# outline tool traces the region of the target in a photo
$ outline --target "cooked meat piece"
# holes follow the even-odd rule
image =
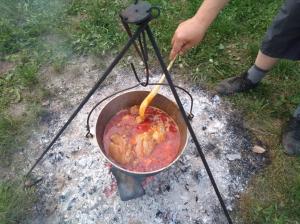
[[[125,115],[122,117],[122,121],[125,121],[131,119],[131,116],[129,115]]]
[[[152,137],[152,131],[148,131],[150,132],[145,132],[136,136],[136,143],[137,143],[135,147],[135,151],[137,156],[137,158],[142,158],[146,156],[149,156],[155,147],[156,144]]]
[[[128,145],[126,152],[125,150],[125,155],[123,156],[123,160],[125,164],[128,164],[132,162],[134,158],[134,152],[132,150],[132,146]]]
[[[152,137],[156,142],[157,143],[161,143],[163,140],[164,142],[164,140],[166,136],[166,130],[163,123],[159,123],[153,128],[154,130],[152,136]]]
[[[135,152],[138,159],[142,158],[144,157],[143,142],[143,138],[145,137],[143,137],[145,133],[137,135],[135,139],[136,139],[136,141]]]
[[[136,119],[136,123],[139,124],[143,122],[143,118],[139,116],[137,116]]]
[[[126,144],[125,140],[121,135],[117,134],[113,134],[111,137],[111,143],[115,144],[119,146],[124,146]]]
[[[132,150],[132,146],[129,144],[125,144],[127,143],[125,138],[118,134],[115,134],[111,136],[111,141],[109,147],[109,151],[110,155],[114,160],[123,165],[126,164],[127,164],[133,160],[134,158],[134,154]]]
[[[155,143],[153,139],[152,138],[152,134],[150,133],[146,133],[148,134],[144,136],[143,143],[143,148],[144,156],[149,156],[153,150],[155,146]]]
[[[130,108],[129,110],[130,114],[134,115],[138,115],[139,113],[139,107],[140,106],[136,105],[131,107]]]

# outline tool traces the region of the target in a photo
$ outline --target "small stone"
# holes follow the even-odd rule
[[[182,168],[180,168],[180,169],[182,173],[185,173],[189,170],[190,166],[186,166]]]
[[[188,192],[189,190],[189,184],[185,184],[185,188]]]
[[[167,191],[170,191],[170,185],[167,185],[166,188]]]
[[[205,148],[210,151],[212,151],[216,149],[216,145],[215,145],[211,143],[210,143],[206,145]]]
[[[159,210],[158,210],[156,214],[156,218],[160,217],[163,213]]]
[[[58,153],[50,153],[49,155],[49,159],[50,163],[54,164],[63,160],[64,158],[64,153],[60,152]]]
[[[43,102],[42,101],[42,106],[47,106],[51,103],[49,102],[51,101],[47,100]]]
[[[28,188],[32,186],[33,185],[33,181],[31,180],[26,180],[24,184],[25,187]]]
[[[73,208],[73,204],[76,202],[76,198],[73,198],[69,203],[67,209],[69,211]]]
[[[212,98],[212,102],[215,104],[220,104],[220,100],[221,101],[219,96],[217,95],[216,95]]]
[[[64,188],[65,184],[65,179],[62,175],[58,175],[56,178],[55,182],[56,184],[56,188],[59,192],[60,191]]]
[[[59,201],[62,202],[64,202],[66,198],[66,196],[64,195],[60,195],[59,197]]]
[[[76,165],[81,166],[79,167],[85,168],[87,165],[87,161],[84,159],[80,159],[82,160],[77,161]]]
[[[224,50],[225,47],[224,46],[221,42],[218,48],[220,49],[218,50]]]
[[[53,214],[57,208],[57,206],[55,202],[53,201],[51,201],[47,203],[45,207],[46,214],[49,215]]]
[[[84,181],[90,182],[92,179],[92,177],[90,176],[86,177],[85,176]]]
[[[88,193],[91,195],[95,193],[97,191],[97,187],[95,186],[91,189],[90,189]]]
[[[201,178],[202,180],[202,176],[201,172],[195,171],[192,172],[192,177],[195,182],[200,183]]]
[[[37,179],[29,178],[31,179],[27,179],[24,183],[24,187],[27,188],[29,188],[37,184],[43,180],[43,178],[39,178]]]
[[[228,160],[233,161],[233,160],[237,160],[241,159],[241,155],[239,154],[230,154],[226,156]]]
[[[255,145],[252,149],[253,152],[258,154],[262,154],[266,152],[266,149],[262,148],[261,146]]]

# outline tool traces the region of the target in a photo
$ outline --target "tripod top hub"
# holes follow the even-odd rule
[[[159,16],[159,12],[160,12],[159,8],[155,7],[154,7],[149,3],[146,1],[140,1],[136,0],[136,1],[121,12],[120,17],[122,18],[123,22],[131,24],[141,24],[143,23]],[[157,11],[156,13],[153,11]]]

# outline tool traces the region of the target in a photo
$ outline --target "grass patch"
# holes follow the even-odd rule
[[[6,1],[0,0],[0,63],[7,62],[14,65],[14,67],[0,76],[0,168],[4,166],[7,168],[11,166],[13,170],[23,170],[21,162],[17,163],[12,163],[13,154],[23,148],[32,130],[35,126],[38,120],[39,115],[42,111],[41,107],[41,103],[47,95],[42,85],[39,81],[39,72],[40,68],[48,64],[55,64],[58,70],[64,66],[65,60],[71,53],[71,46],[68,37],[65,24],[67,24],[66,19],[67,2],[56,0],[52,1],[40,0],[21,1],[17,0]],[[15,172],[15,176],[8,180],[1,180],[0,185],[0,224],[17,223],[24,222],[25,218],[29,215],[34,201],[34,192],[22,189],[22,182],[19,178],[20,174]]]
[[[4,74],[0,74],[0,159],[1,165],[6,164],[10,164],[10,159],[12,154],[22,147],[28,134],[27,128],[37,119],[41,102],[45,94],[43,87],[39,82],[39,71],[41,67],[49,63],[53,65],[56,71],[61,71],[66,63],[66,59],[71,53],[70,41],[67,37],[66,24],[67,24],[66,17],[67,4],[57,0],[51,1],[42,0],[22,1],[15,0],[9,1],[0,0],[0,62],[5,61],[13,63],[16,67]],[[21,117],[17,117],[11,116],[10,108],[17,104],[26,105],[26,113]]]
[[[300,173],[300,158],[292,158],[284,155],[281,143],[281,133],[287,121],[296,107],[299,103],[300,67],[298,63],[295,62],[281,61],[263,82],[261,86],[249,93],[240,94],[231,98],[230,101],[238,108],[242,110],[249,127],[253,132],[256,138],[267,146],[271,159],[271,164],[260,174],[253,179],[250,185],[250,188],[247,193],[242,196],[241,205],[242,216],[246,223],[297,223],[300,218],[299,208],[300,202],[299,197],[300,191],[299,187]]]
[[[37,123],[39,115],[43,112],[39,104],[32,104],[34,103],[28,105],[24,105],[25,111],[20,114],[16,116],[11,115],[7,113],[2,113],[3,116],[0,117],[0,156],[1,166],[9,166],[12,161],[11,159],[13,154],[21,149],[25,145],[27,140],[30,135],[30,130],[34,128]],[[23,164],[17,164],[21,166]]]
[[[34,194],[33,190],[25,190],[21,180],[13,182],[0,182],[0,224],[16,224],[21,222],[25,222],[26,218],[30,212],[31,207],[35,200]]]
[[[299,158],[289,158],[281,153],[281,147],[278,143],[278,140],[276,134],[272,137],[269,136],[266,138],[273,151],[271,155],[272,159],[272,163],[266,168],[264,172],[254,179],[253,179],[247,194],[244,194],[241,201],[241,213],[246,224],[247,223],[274,223],[278,224],[295,223],[299,222],[300,212],[300,187],[300,177],[299,179],[300,163]]]
[[[72,45],[74,49],[77,53],[90,53],[98,55],[105,55],[107,52],[109,50],[120,47],[125,40],[126,34],[122,30],[120,24],[120,20],[118,14],[120,10],[127,5],[127,1],[111,1],[95,0],[91,1],[87,0],[72,0],[70,8],[69,6],[68,14],[73,17],[73,29],[76,29],[76,31],[72,33]]]

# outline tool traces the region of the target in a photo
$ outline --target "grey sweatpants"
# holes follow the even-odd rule
[[[267,31],[261,46],[261,51],[265,54],[271,57],[278,58],[283,58],[293,60],[300,60],[300,0],[285,0],[284,4],[283,4],[273,22]]]

